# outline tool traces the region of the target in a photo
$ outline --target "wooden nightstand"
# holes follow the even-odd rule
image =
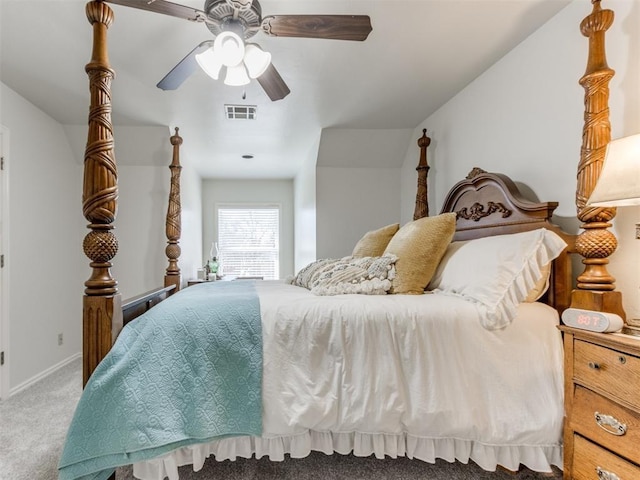
[[[602,334],[560,326],[564,334],[565,370],[564,480],[621,480],[640,479],[640,338],[621,334]]]

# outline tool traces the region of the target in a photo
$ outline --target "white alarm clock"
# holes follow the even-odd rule
[[[622,318],[618,315],[613,313],[593,311],[575,308],[568,308],[563,312],[561,317],[564,324],[571,327],[597,332],[615,332],[622,328],[624,323]]]

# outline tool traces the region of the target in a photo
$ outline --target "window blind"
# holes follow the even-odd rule
[[[265,279],[279,279],[279,225],[280,211],[279,207],[241,207],[225,206],[217,208],[218,228],[218,244],[220,257],[219,262],[222,266],[224,275],[251,276],[261,276]]]

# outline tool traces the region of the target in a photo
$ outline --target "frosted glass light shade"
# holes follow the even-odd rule
[[[245,49],[243,41],[238,35],[231,31],[224,31],[215,38],[214,45],[215,52],[219,57],[222,64],[228,67],[235,66],[242,62],[245,53]]]
[[[262,50],[257,44],[247,44],[245,47],[244,63],[247,69],[250,78],[256,79],[265,72],[271,62],[271,54]]]
[[[587,203],[590,206],[616,207],[640,205],[640,134],[630,136],[611,141],[607,147],[603,167],[596,185]]]
[[[217,55],[214,48],[212,47],[201,53],[200,53],[195,56],[196,60],[200,67],[204,70],[207,75],[216,80],[218,80],[220,71],[223,65],[219,55]]]
[[[227,71],[224,83],[230,86],[240,86],[247,85],[250,81],[245,68],[243,64],[227,67]]]

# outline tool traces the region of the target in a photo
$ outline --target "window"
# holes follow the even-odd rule
[[[261,276],[265,279],[279,279],[279,230],[280,210],[279,206],[244,206],[223,206],[217,208],[218,226],[218,245],[220,257],[219,262],[222,266],[224,275],[253,276]]]

